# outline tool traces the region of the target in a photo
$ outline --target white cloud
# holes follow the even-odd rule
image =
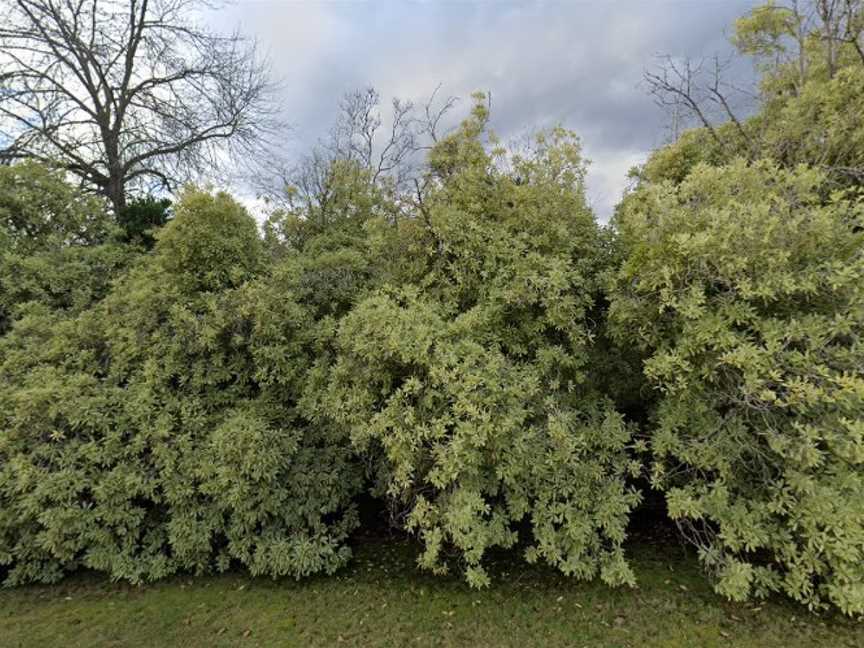
[[[613,213],[615,206],[621,199],[628,182],[627,174],[630,169],[643,163],[647,159],[648,151],[599,151],[592,154],[591,149],[586,149],[586,155],[591,161],[588,172],[587,181],[587,195],[589,203],[600,221],[606,224]]]

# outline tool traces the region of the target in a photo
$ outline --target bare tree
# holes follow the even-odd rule
[[[829,78],[833,78],[840,66],[842,45],[850,45],[864,64],[864,2],[860,0],[787,0],[786,2],[768,6],[769,10],[783,12],[788,16],[787,23],[797,51],[795,53],[799,61],[799,81],[802,86],[806,80],[808,48],[806,42],[814,36],[824,44],[824,60]]]
[[[199,0],[0,0],[0,160],[31,158],[58,163],[110,200],[116,212],[124,207],[129,189],[162,187],[170,191],[204,171],[212,173],[229,160],[257,148],[268,129],[276,125],[266,65],[259,60],[253,43],[238,34],[218,35],[192,21],[201,4]]]
[[[437,98],[442,86],[440,83],[431,94],[429,98],[423,105],[423,114],[419,119],[420,126],[419,131],[420,135],[427,137],[431,144],[420,148],[427,149],[437,143],[441,134],[442,121],[447,114],[455,107],[459,99],[454,96],[449,96],[439,103]]]
[[[412,102],[395,98],[390,101],[390,111],[382,111],[380,92],[371,87],[346,92],[340,100],[335,123],[325,138],[306,155],[295,161],[276,160],[270,162],[268,169],[258,171],[252,181],[259,194],[278,207],[326,213],[328,203],[338,181],[335,172],[337,162],[347,162],[355,165],[365,173],[369,183],[387,189],[397,197],[410,195],[418,173],[418,154],[432,146],[439,137],[444,117],[456,104],[457,98],[452,96],[438,101],[439,85],[424,104],[417,106]]]
[[[707,84],[708,100],[721,109],[723,116],[733,124],[741,137],[746,139],[746,134],[741,121],[732,106],[732,96],[736,93],[740,95],[742,90],[725,80],[727,70],[730,64],[730,60],[721,60],[716,54],[711,61],[712,65],[711,75]]]
[[[372,87],[344,94],[340,104],[338,117],[327,146],[335,158],[357,162],[370,171],[372,181],[377,182],[380,178],[392,174],[397,184],[401,184],[408,170],[405,165],[409,157],[418,149],[418,135],[413,102],[392,98],[389,128],[383,129],[383,121],[380,109],[380,94]]]
[[[663,57],[655,70],[644,70],[643,77],[649,92],[654,97],[655,105],[672,113],[674,126],[673,139],[677,138],[682,108],[694,116],[708,131],[715,140],[719,141],[718,135],[703,108],[705,97],[704,89],[696,81],[702,69],[702,62],[695,64],[689,59],[678,61],[668,55]]]
[[[733,104],[739,103],[742,97],[753,98],[750,93],[726,80],[727,73],[731,59],[722,59],[718,56],[696,59],[676,59],[668,55],[660,57],[656,68],[643,72],[643,79],[656,104],[670,114],[673,129],[672,138],[677,140],[681,124],[694,121],[707,130],[710,135],[718,144],[722,144],[716,125],[723,122],[732,122],[741,136],[745,136],[744,128]]]
[[[862,63],[864,63],[864,2],[860,0],[815,0],[815,13],[819,19],[819,34],[825,44],[826,61],[829,77],[833,77],[839,66],[839,61],[842,45],[850,45],[857,54]]]
[[[785,11],[790,18],[786,21],[789,33],[792,37],[796,47],[795,56],[797,60],[798,74],[798,81],[797,92],[800,92],[806,82],[808,70],[807,51],[807,38],[813,27],[814,14],[811,7],[805,5],[806,0],[791,0],[788,5],[769,6],[772,11]],[[782,48],[778,48],[777,57],[781,56]],[[780,65],[778,60],[774,66]]]
[[[826,52],[826,61],[829,77],[834,77],[837,67],[837,50],[839,24],[838,17],[840,13],[840,4],[838,0],[816,0],[816,10],[822,23],[823,31],[822,36],[825,44]]]

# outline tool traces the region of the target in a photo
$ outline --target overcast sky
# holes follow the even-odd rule
[[[490,1],[460,2],[296,2],[285,0],[240,0],[211,18],[222,29],[237,28],[256,39],[272,60],[275,75],[282,82],[284,111],[294,130],[284,146],[290,155],[300,155],[325,134],[333,121],[338,100],[345,91],[372,84],[386,98],[395,96],[422,102],[441,83],[443,94],[467,97],[476,90],[490,91],[493,98],[492,128],[506,140],[532,129],[560,123],[579,132],[590,161],[588,196],[600,219],[607,220],[626,183],[626,171],[667,139],[666,118],[639,83],[643,72],[661,54],[698,57],[730,52],[728,36],[735,18],[747,12],[755,0],[608,0],[541,2]]]

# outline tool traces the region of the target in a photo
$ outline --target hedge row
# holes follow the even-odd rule
[[[70,190],[57,175],[27,164],[0,169],[0,317],[0,568],[6,585],[54,581],[82,566],[133,582],[151,581],[179,571],[206,572],[240,564],[254,574],[301,576],[334,571],[350,560],[349,535],[358,527],[357,498],[368,493],[387,502],[393,521],[422,540],[421,566],[439,573],[456,568],[475,587],[489,584],[483,561],[491,548],[518,548],[528,562],[542,560],[577,578],[600,578],[613,585],[636,583],[624,551],[628,520],[648,487],[665,493],[669,514],[696,545],[720,592],[736,600],[781,591],[814,608],[831,604],[852,615],[864,612],[864,205],[852,190],[832,192],[820,171],[738,159],[716,167],[699,162],[682,181],[645,181],[621,204],[613,229],[599,228],[585,200],[585,164],[576,137],[561,128],[543,133],[518,156],[489,139],[482,102],[463,126],[431,150],[424,191],[417,201],[397,200],[358,168],[333,167],[339,202],[324,214],[280,214],[267,225],[265,237],[243,208],[228,195],[188,189],[151,249],[122,241],[98,207],[68,197],[45,207],[47,198]]]

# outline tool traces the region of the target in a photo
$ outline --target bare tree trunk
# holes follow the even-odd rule
[[[806,29],[806,20],[800,9],[799,0],[793,0],[790,10],[794,18],[795,30],[794,36],[796,41],[797,47],[798,80],[794,88],[795,96],[799,95],[806,81],[807,72],[806,49],[807,30]],[[782,55],[778,53],[775,65],[779,66]]]
[[[826,52],[826,61],[828,70],[829,78],[833,78],[836,72],[837,65],[835,44],[837,39],[836,31],[837,27],[835,20],[835,4],[836,0],[819,0],[817,8],[821,20],[823,24],[823,38],[825,42]]]
[[[127,206],[126,197],[125,184],[122,172],[115,174],[113,170],[105,190],[105,193],[112,206],[115,216],[119,215],[122,210]]]

